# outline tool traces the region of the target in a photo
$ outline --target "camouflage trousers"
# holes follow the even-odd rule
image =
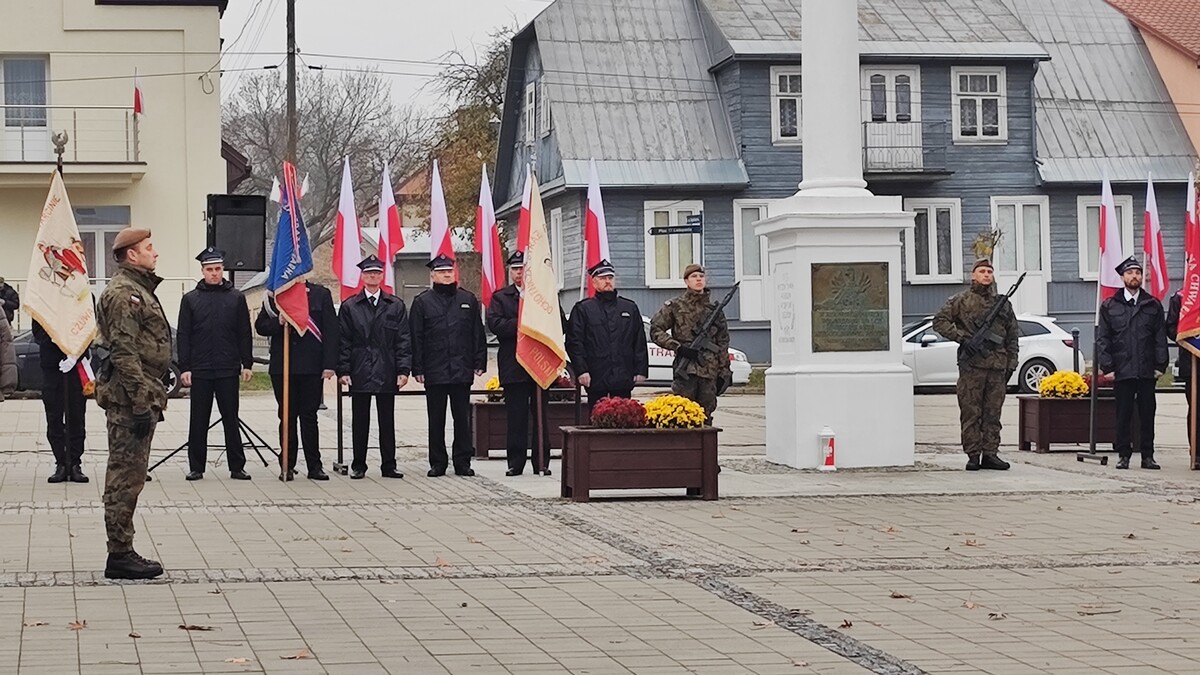
[[[1006,372],[1001,370],[966,367],[961,367],[956,387],[960,411],[961,439],[964,452],[968,455],[994,455],[998,453],[1001,427],[1000,416],[1007,389]]]
[[[690,374],[681,376],[676,373],[672,386],[672,393],[687,398],[699,404],[705,411],[708,417],[707,423],[711,425],[713,413],[717,407],[717,380],[713,378],[706,378]]]
[[[108,461],[103,498],[108,552],[119,553],[133,550],[134,529],[133,518],[138,499],[146,480],[150,447],[157,421],[153,422],[149,434],[140,440],[134,436],[132,430],[132,411],[111,409],[107,411],[108,447]]]

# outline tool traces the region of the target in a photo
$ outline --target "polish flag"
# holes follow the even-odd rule
[[[1145,271],[1148,278],[1148,288],[1152,294],[1161,301],[1165,300],[1168,293],[1169,278],[1163,243],[1163,238],[1152,180],[1148,177],[1143,242]]]
[[[344,301],[363,289],[361,271],[357,266],[361,261],[361,234],[355,206],[350,167],[347,157],[344,163],[339,206],[337,214],[332,265],[335,276],[339,279],[341,288],[340,299]]]
[[[583,266],[581,290],[586,289],[587,297],[593,297],[596,289],[587,282],[587,270],[604,260],[611,262],[605,216],[595,160],[591,159],[584,238],[585,262]]]
[[[144,115],[144,100],[139,78],[137,73],[137,69],[135,67],[134,79],[133,112],[136,118]]]
[[[82,390],[85,396],[93,395],[95,391],[95,375],[89,358],[85,357],[79,360],[76,365],[76,370],[81,382]]]
[[[475,238],[475,250],[481,254],[482,267],[481,284],[481,299],[484,307],[489,307],[493,293],[505,284],[505,262],[502,255],[496,217],[487,172],[484,164],[482,172]]]
[[[445,255],[450,258],[454,259],[455,255],[452,244],[447,210],[438,162],[434,159],[431,187],[430,236],[430,260],[439,255]]]
[[[530,236],[532,181],[532,173],[527,167],[525,183],[520,211],[518,219],[518,232],[517,237],[516,250],[523,253],[527,250]]]
[[[394,190],[391,181],[389,164],[384,163],[379,205],[379,237],[377,257],[385,264],[383,288],[388,293],[395,294],[395,274],[394,263],[396,254],[403,249],[405,244],[402,232],[402,218],[395,200]]]
[[[1121,238],[1111,186],[1106,175],[1102,184],[1102,197],[1099,221],[1099,240],[1100,254],[1098,264],[1098,289],[1096,318],[1098,323],[1099,302],[1125,288],[1121,275],[1115,270],[1125,258],[1122,251]]]

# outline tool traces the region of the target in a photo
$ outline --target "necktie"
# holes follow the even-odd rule
[[[371,299],[371,304],[373,308],[377,308],[378,302],[378,297],[374,295]]]

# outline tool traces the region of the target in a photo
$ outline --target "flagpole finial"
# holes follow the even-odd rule
[[[54,151],[57,157],[57,170],[61,176],[63,170],[63,156],[65,152],[65,148],[69,141],[69,134],[64,130],[55,133],[51,138],[51,141],[54,146]]]

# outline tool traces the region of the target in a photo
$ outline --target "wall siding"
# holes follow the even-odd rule
[[[535,41],[527,51],[521,85],[518,89],[520,100],[516,110],[516,131],[511,154],[508,184],[496,192],[505,196],[499,201],[503,203],[520,198],[524,187],[525,171],[530,162],[531,153],[536,152],[535,171],[541,186],[563,176],[562,160],[556,133],[554,129],[545,137],[538,134],[532,147],[526,143],[524,130],[526,122],[525,101],[525,87],[530,82],[538,82],[538,97],[543,96],[543,68],[538,45]],[[537,114],[542,107],[536,104],[532,113]],[[551,109],[554,103],[550,100]]]

